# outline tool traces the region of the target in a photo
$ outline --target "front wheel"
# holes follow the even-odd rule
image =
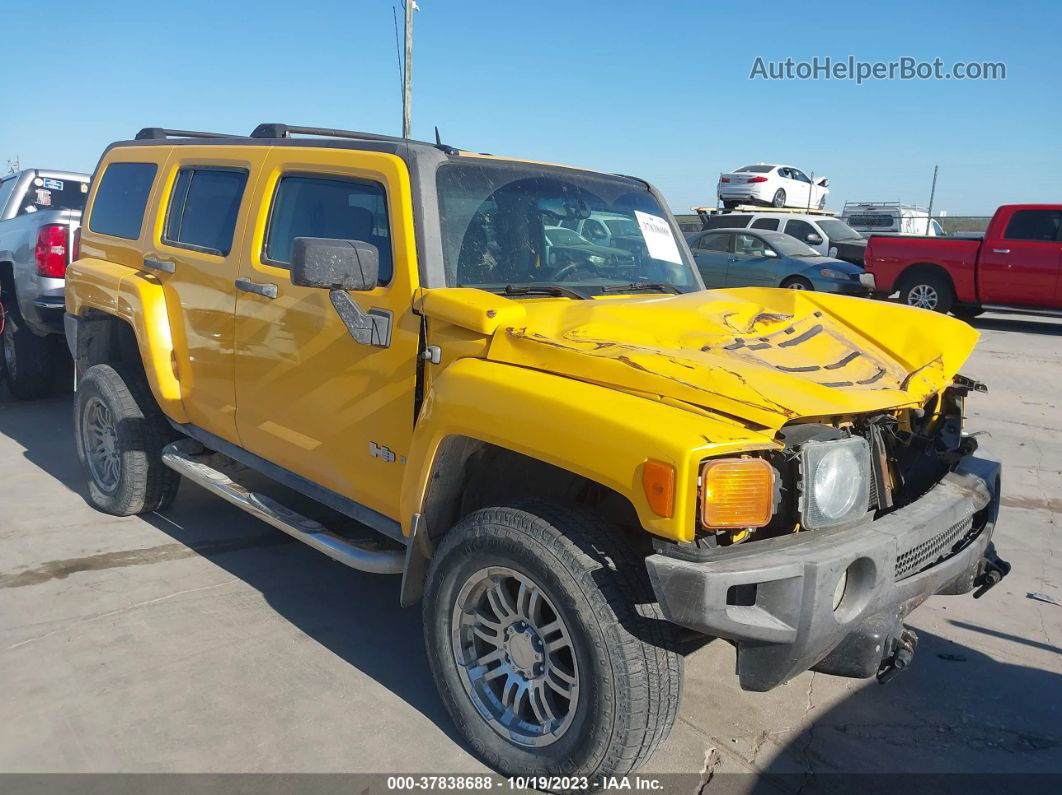
[[[923,274],[916,274],[905,278],[900,289],[900,301],[904,304],[945,314],[950,311],[954,298],[954,291],[950,282],[947,278],[937,273],[928,272]]]
[[[477,753],[496,770],[507,775],[556,775],[586,777],[591,788],[604,777],[629,773],[659,747],[672,727],[680,700],[681,662],[671,632],[655,601],[642,558],[623,544],[619,529],[584,508],[531,500],[510,506],[481,509],[465,518],[444,538],[432,562],[424,603],[426,647],[439,691],[454,722]]]
[[[811,282],[805,278],[800,276],[787,279],[780,285],[783,288],[798,290],[813,290],[814,288]]]
[[[78,385],[75,404],[75,438],[78,454],[88,478],[89,501],[96,509],[118,516],[125,516],[153,511],[166,507],[175,498],[181,477],[161,461],[162,447],[176,437],[155,402],[146,383],[134,370],[100,363],[89,368]]]

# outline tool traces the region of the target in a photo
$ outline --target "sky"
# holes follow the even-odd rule
[[[941,168],[933,207],[953,215],[987,215],[1003,202],[1062,202],[1062,84],[1058,60],[1062,4],[1054,0],[1015,3],[981,2],[808,3],[659,0],[655,2],[420,0],[414,26],[412,137],[432,139],[437,124],[444,142],[458,147],[636,175],[657,184],[676,213],[714,202],[718,174],[754,162],[782,162],[831,179],[830,208],[839,209],[845,200],[887,200],[927,204],[934,164]],[[246,133],[263,121],[401,134],[401,95],[393,7],[402,18],[400,0],[258,0],[254,3],[193,0],[154,4],[116,0],[52,0],[45,4],[5,0],[1,14],[7,31],[0,81],[0,171],[16,155],[25,166],[91,171],[106,145],[150,126]],[[1004,62],[1008,78],[996,81],[938,81],[749,80],[754,61],[848,59],[868,61],[901,59]]]

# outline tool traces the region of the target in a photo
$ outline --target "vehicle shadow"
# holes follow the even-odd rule
[[[1025,316],[1020,317],[979,317],[966,321],[978,330],[989,330],[1031,333],[1052,336],[1062,336],[1062,321],[1058,322],[1042,319],[1025,319]]]
[[[434,723],[459,746],[467,750],[436,692],[423,644],[421,612],[417,607],[404,609],[399,606],[400,578],[356,572],[301,544],[185,480],[175,504],[163,513],[144,514],[141,518],[170,539],[191,549],[261,593],[271,608],[306,635],[388,689]],[[85,498],[84,477],[74,448],[72,425],[72,395],[18,404],[0,398],[0,433],[23,446],[26,460]]]
[[[803,792],[833,792],[888,793],[894,795],[898,787],[910,786],[919,791],[970,793],[1007,791],[1057,792],[1062,776],[1062,723],[1058,720],[1062,698],[1062,674],[1037,668],[1000,662],[983,653],[922,630],[913,667],[883,687],[869,682],[822,714],[789,742],[768,764],[754,789],[755,793]],[[1018,642],[1025,640],[966,623],[966,628]]]

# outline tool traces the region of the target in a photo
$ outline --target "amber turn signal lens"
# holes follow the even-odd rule
[[[774,496],[774,469],[766,460],[759,458],[732,458],[707,461],[702,468],[702,524],[711,529],[760,527],[768,523],[772,517]]]
[[[645,461],[642,474],[643,486],[650,508],[658,515],[667,518],[672,516],[674,508],[675,471],[670,464],[650,459]]]

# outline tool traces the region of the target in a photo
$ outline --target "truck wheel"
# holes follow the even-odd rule
[[[786,193],[783,189],[778,189],[774,195],[771,203],[773,207],[778,208],[785,207]]]
[[[905,304],[946,314],[951,308],[954,298],[954,291],[950,282],[946,277],[936,273],[930,272],[906,277],[903,281],[900,291],[900,301]]]
[[[495,769],[507,775],[558,775],[586,777],[591,788],[604,776],[627,774],[657,749],[671,730],[680,700],[681,658],[675,650],[673,627],[663,619],[648,580],[643,560],[621,541],[619,529],[582,507],[530,500],[509,506],[482,509],[466,517],[445,536],[431,564],[424,603],[426,647],[439,692],[454,722],[477,753]]]
[[[17,317],[14,311],[8,310],[4,318],[2,340],[4,367],[9,388],[14,397],[19,400],[30,400],[46,396],[51,392],[52,378],[51,367],[53,350],[49,338],[37,336],[29,329],[22,325],[21,317]]]
[[[90,503],[99,510],[119,517],[159,510],[169,505],[176,496],[181,477],[162,463],[161,449],[176,437],[157,406],[144,379],[131,369],[108,364],[98,364],[89,368],[79,382],[75,403],[75,436],[77,451],[88,477]]]

